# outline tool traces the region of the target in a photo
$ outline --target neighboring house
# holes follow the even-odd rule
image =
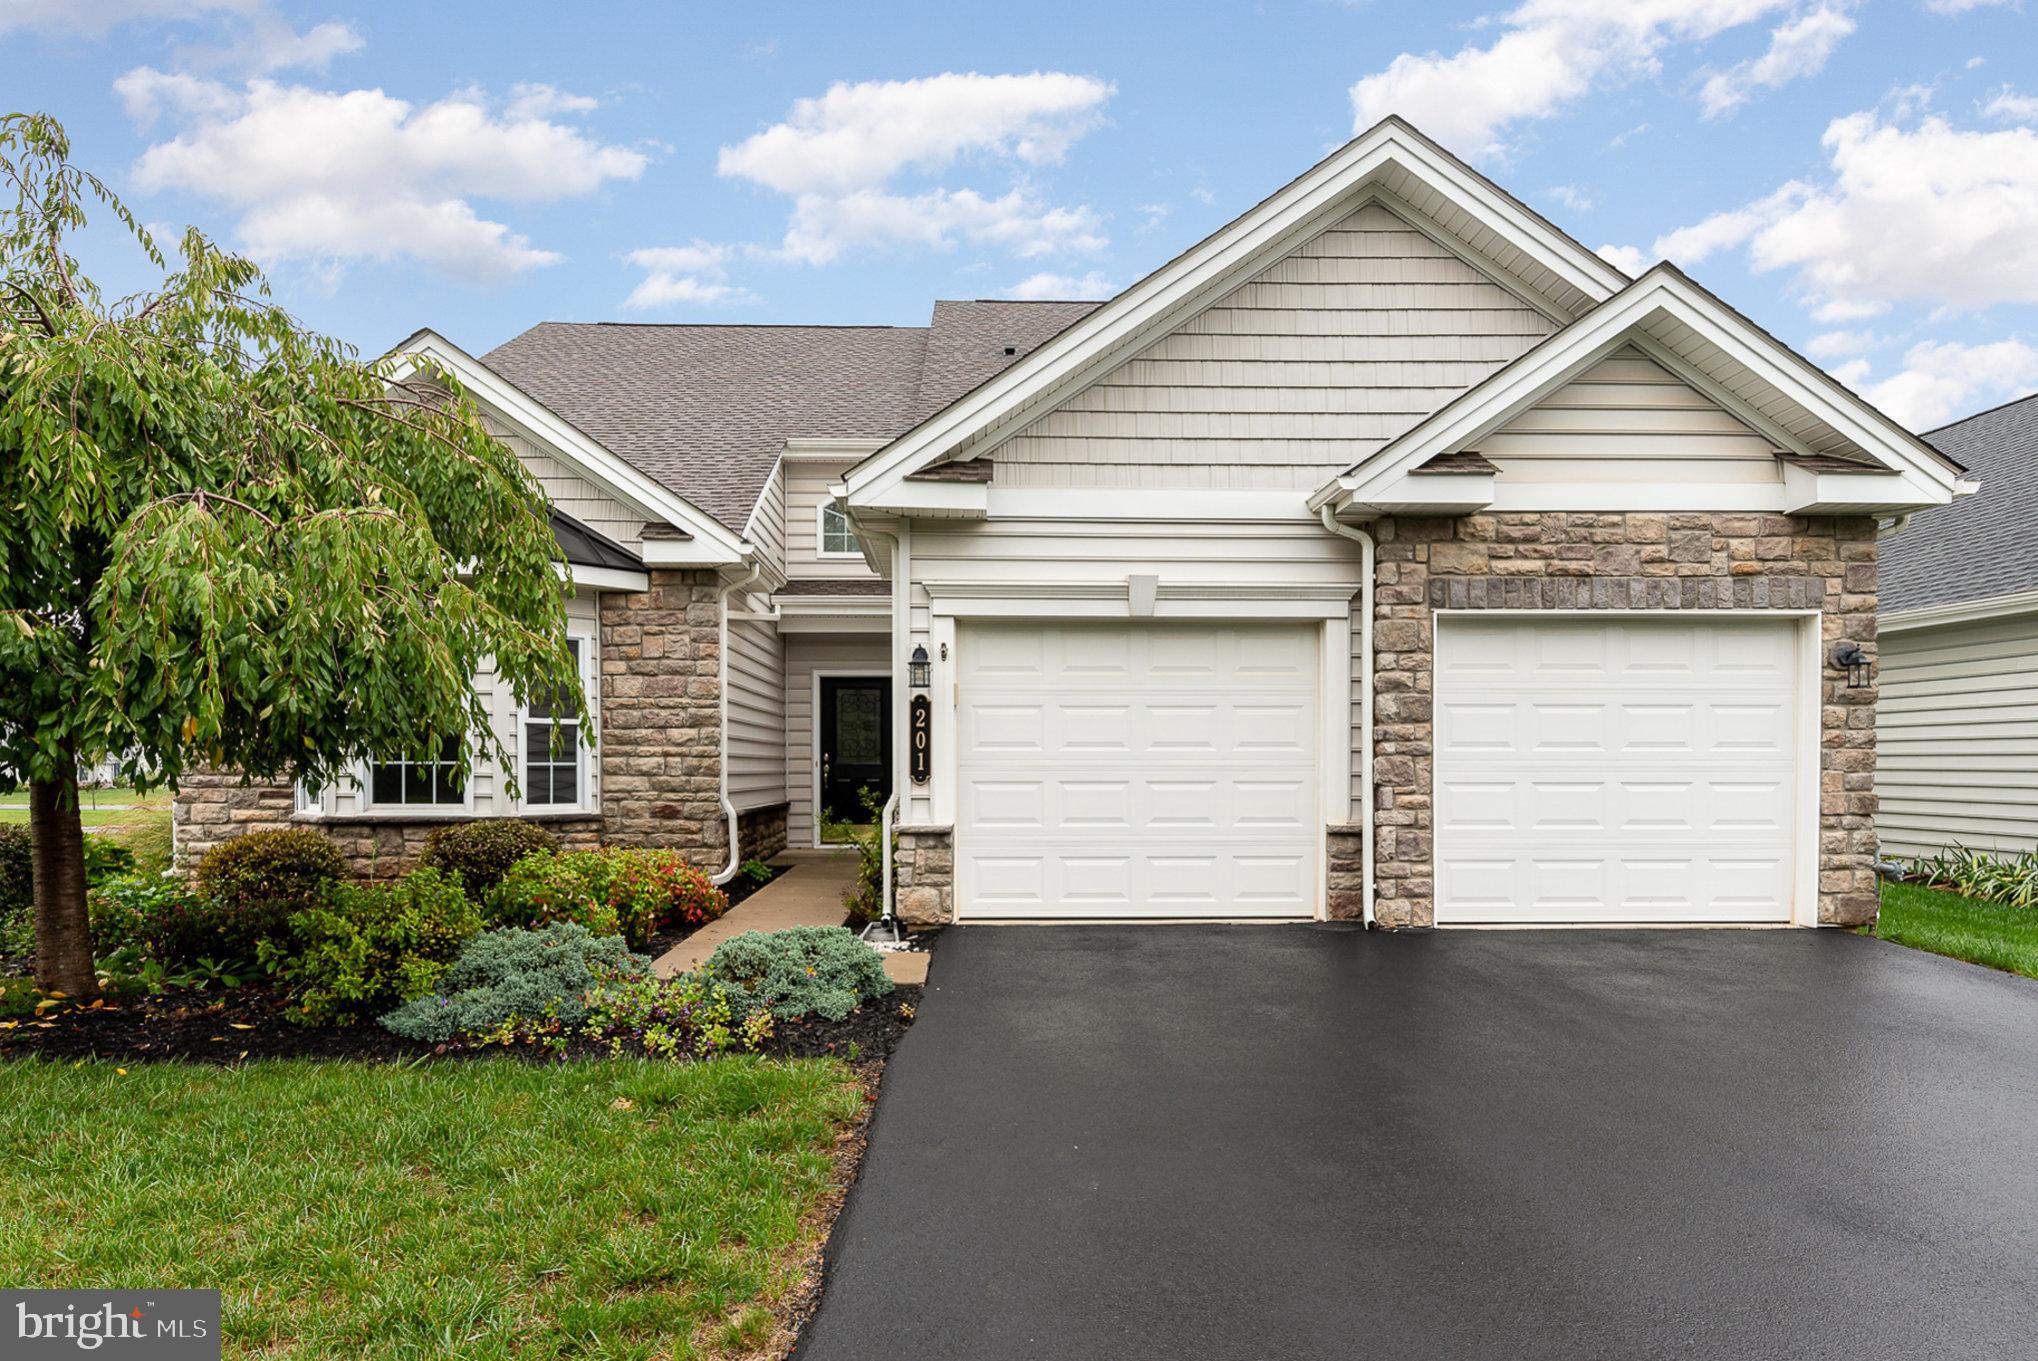
[[[1388,119],[1106,304],[940,303],[928,328],[542,325],[477,361],[429,332],[412,341],[468,383],[575,526],[636,560],[580,582],[572,607],[598,698],[599,750],[563,777],[576,802],[509,801],[495,771],[452,790],[429,769],[377,770],[293,813],[287,792],[197,787],[179,799],[188,844],[288,817],[317,821],[390,864],[434,821],[493,812],[560,818],[575,835],[678,846],[711,867],[815,840],[818,807],[852,816],[860,785],[896,799],[898,906],[908,920],[1358,918],[1390,925],[1710,921],[1854,923],[1874,915],[1874,688],[1853,688],[1831,649],[1875,642],[1878,525],[1969,491],[1959,468],[1666,264],[1632,280],[1407,125]],[[501,704],[506,736],[546,722]]]
[[[2038,526],[2038,395],[2032,395],[1929,432],[1931,443],[1970,468],[1982,490],[1954,506],[1922,511],[1883,546],[1878,743],[1879,832],[1884,855],[1925,856],[1952,846],[2011,851],[2038,849],[2038,553],[2033,553],[2033,529]]]

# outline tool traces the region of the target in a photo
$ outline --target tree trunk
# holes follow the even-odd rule
[[[88,998],[97,994],[87,903],[83,835],[76,777],[73,771],[60,780],[33,782],[29,790],[35,918],[37,984],[43,991],[60,991],[74,998]]]

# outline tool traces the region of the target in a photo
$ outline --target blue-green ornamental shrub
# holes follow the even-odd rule
[[[421,868],[395,882],[362,886],[331,885],[325,906],[293,915],[290,925],[295,949],[287,957],[281,945],[265,943],[262,961],[297,990],[298,1018],[309,1024],[346,1024],[433,992],[467,940],[478,934],[483,926],[480,910],[464,895],[458,880]]]
[[[882,956],[843,927],[796,927],[770,933],[752,932],[733,937],[717,947],[701,971],[726,984],[735,995],[739,1011],[760,1006],[782,1021],[814,1014],[835,1022],[846,1018],[859,1004],[889,995],[895,986],[884,971]]]
[[[629,952],[620,936],[595,936],[576,923],[557,922],[535,931],[510,928],[488,931],[468,941],[433,995],[417,998],[382,1017],[382,1024],[397,1036],[440,1044],[462,1037],[477,1038],[515,1018],[556,1017],[564,1026],[577,1026],[586,1016],[585,998],[599,979],[633,977],[649,973],[650,960]]]

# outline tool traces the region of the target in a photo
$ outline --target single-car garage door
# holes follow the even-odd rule
[[[966,626],[959,638],[959,789],[956,845],[959,912],[972,918],[1305,918],[1315,914],[1322,824],[1317,801],[1318,644],[1312,626],[984,624]]]
[[[1796,621],[1641,617],[1539,619],[1517,616],[1440,616],[1436,644],[1436,919],[1437,923],[1782,922],[1792,919],[1799,706]]]

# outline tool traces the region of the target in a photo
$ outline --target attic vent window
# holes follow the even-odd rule
[[[1008,345],[1003,348],[1004,355],[1008,357],[1015,356],[1019,352],[1016,346]]]

